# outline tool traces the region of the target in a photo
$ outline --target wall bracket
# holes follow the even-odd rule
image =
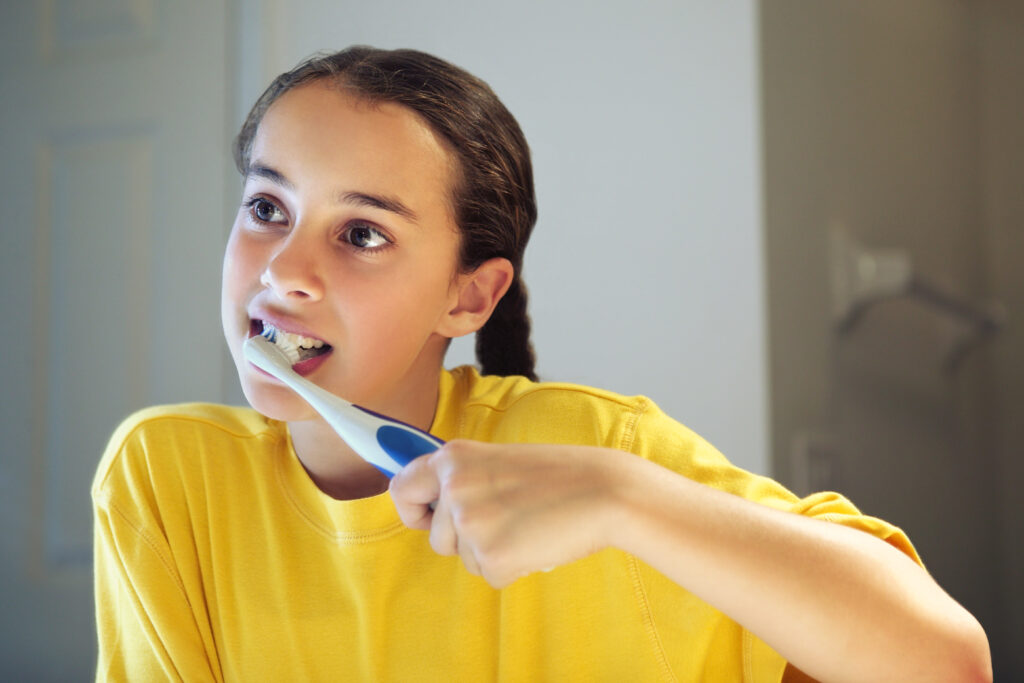
[[[858,324],[867,310],[880,302],[895,298],[909,297],[967,326],[969,331],[955,343],[948,353],[944,364],[947,371],[953,371],[970,351],[1001,328],[1005,320],[1005,309],[999,303],[970,301],[964,297],[949,293],[915,272],[910,255],[903,248],[869,249],[858,244],[841,228],[833,228],[830,233],[830,251],[832,286],[833,318],[838,334],[847,335]]]

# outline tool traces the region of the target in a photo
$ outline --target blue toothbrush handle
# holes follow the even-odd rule
[[[357,405],[353,404],[354,407],[377,418],[383,423],[378,426],[375,433],[377,444],[390,458],[403,468],[416,458],[434,452],[444,445],[445,441],[413,426]],[[377,468],[390,478],[396,474],[378,465]]]
[[[384,425],[379,428],[376,435],[378,443],[384,451],[390,455],[393,459],[404,467],[417,457],[436,451],[444,442],[432,437],[427,438],[413,428],[394,425]]]

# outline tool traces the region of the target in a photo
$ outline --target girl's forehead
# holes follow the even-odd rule
[[[369,148],[381,155],[433,158],[449,164],[452,155],[447,144],[418,113],[406,106],[393,102],[371,101],[348,90],[325,82],[315,81],[295,88],[285,93],[268,108],[257,130],[255,143],[268,142],[268,138],[281,138],[287,141],[297,141],[306,138],[316,138],[323,146],[343,146],[354,150]]]
[[[260,122],[252,146],[250,165],[268,165],[295,182],[305,178],[318,181],[348,183],[355,182],[378,186],[377,191],[402,192],[419,203],[440,200],[449,203],[457,166],[454,155],[441,137],[412,109],[396,103],[371,101],[331,84],[316,82],[291,89],[271,105]]]

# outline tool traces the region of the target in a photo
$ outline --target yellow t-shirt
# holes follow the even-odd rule
[[[630,555],[611,548],[548,573],[531,575],[498,592],[465,570],[457,557],[441,557],[430,549],[427,533],[403,527],[388,494],[352,501],[335,501],[315,487],[292,450],[286,425],[242,408],[196,404],[147,409],[130,417],[115,432],[94,481],[96,590],[99,643],[98,680],[269,681],[776,681],[786,663],[765,644],[725,616]],[[438,410],[431,431],[442,439],[465,438],[494,442],[574,443],[616,447],[648,458],[696,480],[765,504],[863,529],[917,557],[901,530],[863,515],[837,494],[819,494],[800,500],[773,481],[734,468],[712,447],[642,397],[629,398],[585,387],[479,375],[468,367],[441,375]]]

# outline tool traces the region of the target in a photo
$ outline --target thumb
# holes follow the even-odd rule
[[[440,494],[440,484],[435,467],[432,462],[432,453],[415,458],[391,479],[389,490],[399,516],[405,525],[411,528],[425,530],[430,528],[433,515],[432,504],[437,501]]]

